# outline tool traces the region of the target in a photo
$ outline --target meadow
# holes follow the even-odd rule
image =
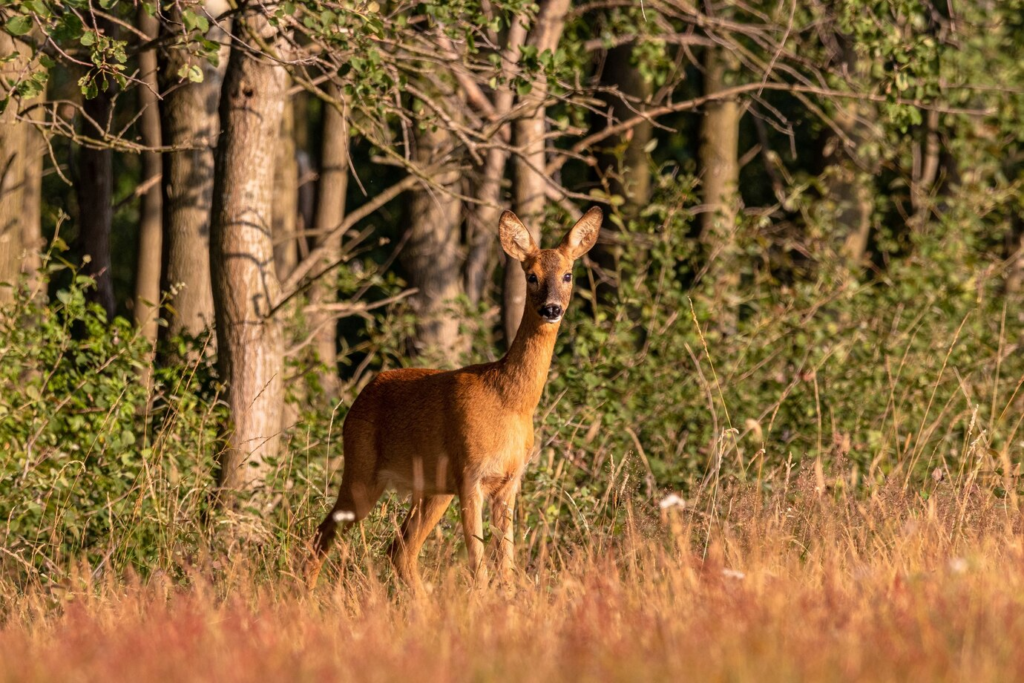
[[[225,557],[192,558],[179,581],[160,571],[146,579],[100,571],[83,563],[59,584],[37,584],[4,597],[4,623],[0,631],[0,679],[13,681],[190,680],[528,681],[631,680],[784,681],[803,680],[1019,680],[1024,673],[1024,551],[1017,503],[996,498],[970,474],[958,482],[938,482],[927,497],[889,485],[860,500],[843,495],[831,475],[822,484],[812,471],[794,474],[780,493],[766,498],[750,489],[720,492],[718,515],[698,501],[691,507],[627,511],[624,531],[614,538],[596,530],[570,547],[548,538],[511,586],[472,587],[458,557],[457,543],[441,538],[428,543],[422,567],[431,593],[417,600],[396,584],[365,537],[354,534],[314,592],[307,592],[292,571],[266,576],[242,550]],[[389,527],[391,522],[381,515],[370,527]]]
[[[353,0],[11,0],[0,8],[0,681],[358,680],[473,681],[1024,681],[1024,390],[1024,0],[859,0],[809,3],[658,0]],[[521,219],[525,239],[550,248],[593,206],[604,213],[573,266],[559,262],[564,309],[534,424],[536,436],[515,510],[516,576],[506,584],[474,585],[456,504],[430,535],[419,563],[428,591],[412,595],[386,560],[407,502],[392,493],[340,541],[312,590],[301,579],[315,531],[336,497],[345,462],[341,428],[359,392],[385,370],[454,367],[499,360],[542,304],[501,234],[505,210]],[[387,429],[408,428],[411,410]]]

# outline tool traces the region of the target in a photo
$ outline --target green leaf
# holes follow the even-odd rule
[[[26,34],[32,29],[32,22],[30,17],[18,15],[8,19],[5,25],[5,30],[10,34],[16,36],[21,36]]]

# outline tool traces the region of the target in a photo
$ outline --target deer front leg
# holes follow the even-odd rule
[[[459,494],[462,520],[470,568],[475,580],[479,586],[484,586],[487,582],[487,571],[484,561],[484,549],[482,515],[483,497],[478,480],[463,483]]]
[[[494,493],[492,497],[491,520],[495,528],[494,534],[497,546],[497,556],[498,574],[502,582],[507,584],[512,580],[515,568],[514,559],[514,515],[516,498],[518,491],[519,483],[518,479],[510,482]]]

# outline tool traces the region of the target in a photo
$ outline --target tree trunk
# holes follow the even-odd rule
[[[23,250],[26,154],[28,146],[27,125],[16,120],[19,101],[12,97],[0,119],[0,304],[8,303],[13,300],[14,288],[18,285]],[[0,96],[7,96],[8,92],[4,89],[8,78],[15,79],[17,74],[25,65],[25,46],[5,33],[0,33],[0,66]],[[5,59],[13,57],[9,62]]]
[[[419,290],[412,303],[416,316],[416,337],[413,343],[413,353],[450,364],[458,360],[459,348],[459,318],[451,313],[451,306],[462,290],[461,284],[459,250],[461,202],[457,195],[460,179],[458,170],[444,170],[432,178],[442,189],[424,186],[414,191],[410,209],[410,238],[402,254],[402,260],[410,274],[411,285]],[[426,167],[452,147],[452,134],[440,127],[416,133],[416,161]]]
[[[547,94],[547,81],[542,73],[533,83],[532,90],[523,101],[526,106],[524,117],[516,121],[515,130],[517,153],[514,164],[515,175],[513,195],[516,213],[530,231],[535,241],[541,243],[540,227],[544,214],[547,180],[544,170],[546,165],[545,118],[544,100]],[[518,262],[506,256],[504,281],[503,316],[507,344],[511,345],[521,320],[526,299],[526,279]],[[534,28],[529,37],[529,44],[537,48],[538,53],[557,48],[564,26],[565,16],[570,5],[569,0],[546,0],[541,3]]]
[[[735,331],[738,288],[740,279],[736,240],[737,218],[739,207],[738,181],[739,177],[738,146],[740,107],[735,98],[706,103],[701,128],[701,142],[699,152],[703,192],[702,239],[709,248],[712,262],[708,272],[714,283],[714,294],[722,312],[720,329],[726,332]],[[725,75],[737,66],[735,56],[723,48],[708,47],[705,54],[705,95],[712,95],[726,88]]]
[[[633,218],[650,200],[651,176],[647,148],[653,134],[653,123],[644,121],[620,136],[621,158],[606,158],[605,165],[610,180],[611,191],[624,197],[626,201],[621,211],[628,218]],[[602,79],[604,85],[615,88],[626,98],[609,95],[608,100],[615,121],[620,122],[633,118],[639,105],[649,99],[652,93],[651,84],[644,79],[638,67],[632,63],[633,46],[625,45],[612,48],[608,54]]]
[[[155,347],[158,330],[162,251],[162,196],[159,182],[162,161],[159,152],[146,150],[142,155],[141,183],[146,189],[140,200],[139,240],[134,302],[135,323],[151,347]],[[141,110],[139,125],[143,144],[151,149],[161,145],[160,116],[158,100],[157,53],[151,49],[139,54],[139,78],[145,83],[137,89]],[[140,5],[138,12],[138,29],[149,39],[156,38],[160,23],[155,16],[151,16],[144,5]],[[147,362],[141,374],[143,382],[148,385],[151,372],[151,362]]]
[[[509,156],[508,149],[497,146],[488,149],[483,168],[476,179],[475,194],[479,201],[468,214],[467,220],[470,230],[470,247],[466,262],[465,291],[470,302],[475,306],[483,299],[487,285],[488,271],[488,262],[495,249],[497,229],[500,215],[504,207],[502,188]],[[501,62],[503,73],[503,83],[498,85],[493,98],[494,118],[500,119],[508,115],[514,101],[514,94],[509,86],[515,74],[513,65],[519,57],[519,52],[526,38],[527,30],[522,20],[517,17],[509,28]],[[498,139],[504,143],[512,143],[512,125],[506,122],[497,133]]]
[[[924,123],[921,130],[921,139],[914,149],[911,189],[911,197],[913,213],[908,224],[912,232],[922,232],[927,224],[931,211],[931,193],[938,177],[940,162],[941,146],[938,129],[939,125],[939,113],[933,109],[923,113]]]
[[[46,145],[42,135],[34,126],[28,124],[26,132],[27,137],[23,220],[22,225],[22,236],[23,256],[20,270],[26,278],[29,290],[41,301],[46,301],[46,292],[39,272],[42,266],[42,251],[46,245],[42,233],[42,217],[41,213],[42,177]],[[42,109],[34,109],[27,115],[34,120],[42,120],[43,114]],[[41,95],[35,104],[41,103],[45,97]]]
[[[111,269],[110,235],[113,213],[112,200],[113,184],[112,149],[83,146],[80,151],[79,174],[76,185],[78,204],[79,241],[81,254],[89,256],[89,262],[83,265],[83,272],[95,279],[96,285],[89,295],[89,299],[99,304],[105,311],[109,323],[116,313],[116,306]],[[112,92],[108,90],[84,102],[83,134],[96,138],[101,136],[111,127],[112,107]]]
[[[214,27],[208,34],[209,39],[221,42],[218,67],[204,61],[202,83],[181,82],[178,71],[186,63],[187,53],[182,49],[172,46],[166,50],[161,76],[161,90],[166,92],[161,109],[161,126],[164,145],[179,150],[163,154],[163,247],[162,290],[169,293],[172,312],[164,333],[171,336],[183,332],[196,336],[214,323],[214,309],[210,273],[210,217],[214,180],[214,152],[220,127],[218,107],[229,51],[226,34]],[[216,17],[223,10],[222,3],[206,2],[207,10]],[[166,43],[173,46],[174,38]]]
[[[211,270],[215,307],[220,377],[227,384],[227,400],[232,426],[221,462],[220,485],[227,491],[255,490],[261,487],[268,459],[277,455],[282,419],[282,337],[279,323],[270,314],[279,297],[279,283],[275,270],[272,236],[274,164],[286,95],[287,72],[279,63],[253,54],[237,44],[231,49],[220,105],[222,130],[217,149],[211,232]],[[235,18],[238,35],[257,34],[279,52],[285,45],[261,13],[249,8]]]
[[[877,160],[870,157],[865,150],[871,134],[870,127],[866,122],[874,119],[872,106],[852,98],[839,102],[835,121],[841,134],[833,134],[825,143],[824,161],[831,166],[827,183],[828,193],[835,207],[835,213],[832,219],[833,229],[829,240],[847,270],[851,272],[857,271],[865,256],[870,235],[873,206],[872,180],[877,170]],[[854,47],[849,39],[840,35],[838,39],[845,71],[862,79],[866,78],[867,68],[858,65]]]
[[[340,258],[342,234],[327,239],[323,238],[344,220],[348,182],[350,133],[347,107],[340,108],[325,102],[323,112],[322,154],[315,223],[318,244],[326,247],[320,268],[334,266]],[[316,309],[317,306],[330,305],[337,300],[337,273],[329,273],[315,283],[310,296],[314,309],[312,325],[316,335],[316,346],[319,360],[326,367],[321,377],[321,384],[329,397],[336,395],[338,384],[337,351],[337,321],[332,313]],[[332,83],[328,87],[329,96],[341,103],[343,96],[342,90]]]
[[[651,184],[650,162],[647,147],[653,135],[653,124],[645,121],[618,136],[613,153],[602,155],[602,171],[610,193],[625,198],[620,210],[624,220],[635,219],[650,200]],[[601,79],[603,85],[622,94],[610,94],[605,97],[612,116],[609,126],[633,118],[640,107],[651,97],[652,87],[643,77],[638,67],[632,63],[633,46],[625,45],[611,49],[608,53]],[[589,258],[599,266],[602,281],[611,287],[600,287],[597,292],[604,302],[613,297],[618,285],[618,269],[622,248],[617,244],[599,243],[589,253]]]
[[[292,106],[286,106],[283,111],[280,131],[276,145],[276,158],[274,162],[274,193],[272,227],[272,232],[274,243],[274,259],[278,280],[285,280],[298,263],[297,229],[299,214],[299,201],[298,184],[299,176],[294,135],[294,110]]]

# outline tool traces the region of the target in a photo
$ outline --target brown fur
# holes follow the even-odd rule
[[[456,494],[459,498],[471,569],[479,581],[487,582],[483,556],[482,508],[485,499],[491,502],[492,524],[498,531],[500,573],[507,577],[514,569],[512,518],[520,481],[534,444],[533,417],[545,386],[560,320],[548,323],[539,312],[545,306],[558,305],[564,313],[571,299],[572,283],[563,281],[575,261],[594,245],[602,219],[601,210],[593,208],[568,232],[557,249],[539,250],[523,225],[510,211],[502,215],[499,233],[504,250],[521,262],[525,275],[536,275],[536,282],[528,282],[528,296],[520,328],[506,355],[496,362],[469,366],[458,370],[404,369],[382,372],[358,395],[343,426],[344,472],[338,500],[316,533],[314,553],[307,571],[307,583],[314,585],[324,558],[342,522],[346,527],[365,518],[387,486],[412,494],[413,504],[390,553],[399,574],[418,590],[417,556],[423,543]]]

